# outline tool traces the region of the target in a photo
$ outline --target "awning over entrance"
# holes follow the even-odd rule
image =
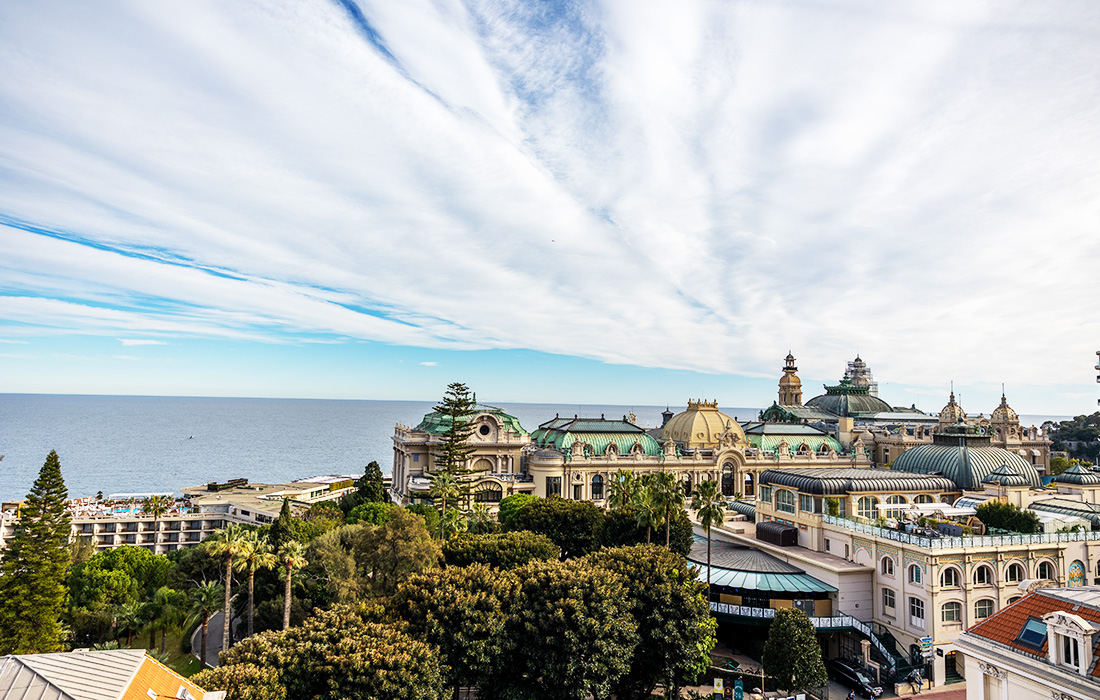
[[[715,541],[712,545],[711,566],[711,585],[759,592],[768,597],[772,593],[798,594],[825,594],[837,592],[837,589],[805,573],[800,569],[760,550]],[[699,565],[698,579],[705,582],[707,578],[706,564],[707,560],[707,541],[696,539],[688,557],[690,561]]]

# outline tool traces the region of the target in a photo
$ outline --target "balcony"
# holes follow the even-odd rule
[[[942,549],[982,547],[991,547],[1088,541],[1100,541],[1100,531],[1053,533],[944,537],[926,537],[864,523],[838,516],[822,515],[823,522],[865,534],[932,549]]]

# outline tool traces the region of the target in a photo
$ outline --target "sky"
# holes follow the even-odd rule
[[[1100,8],[1096,2],[652,1],[583,2],[375,0],[53,2],[0,3],[0,388],[2,392],[401,399],[436,399],[450,381],[465,381],[487,400],[675,405],[700,396],[737,406],[770,405],[786,352],[796,355],[808,399],[858,354],[868,363],[889,403],[939,411],[952,384],[970,413],[993,411],[1002,390],[1020,413],[1068,415],[1096,411],[1095,355],[1100,343]]]

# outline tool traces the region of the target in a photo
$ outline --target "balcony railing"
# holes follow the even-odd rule
[[[1100,531],[974,536],[930,538],[859,522],[839,516],[822,515],[824,522],[846,528],[857,532],[931,549],[941,549],[1022,545],[1090,541],[1100,541]]]

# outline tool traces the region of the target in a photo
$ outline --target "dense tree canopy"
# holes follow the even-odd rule
[[[219,669],[201,672],[194,681],[206,689],[233,691],[226,699],[282,697],[318,700],[344,700],[348,698],[371,698],[375,700],[441,700],[446,696],[443,687],[443,665],[436,649],[407,635],[394,626],[378,622],[379,612],[362,607],[337,606],[330,610],[319,612],[301,625],[284,632],[264,632],[245,640],[222,655]]]
[[[114,605],[138,601],[149,597],[161,586],[168,585],[173,563],[167,557],[155,555],[143,547],[125,545],[96,553],[85,562],[74,567],[70,575],[69,584],[71,606],[84,607],[100,603]]]
[[[514,670],[510,657],[515,648],[514,619],[519,591],[519,580],[513,573],[496,570],[481,563],[463,567],[449,567],[416,575],[400,587],[392,599],[391,608],[396,615],[407,623],[409,634],[439,648],[445,665],[446,683],[451,686],[465,686],[494,687]]]
[[[61,620],[66,594],[64,583],[71,559],[68,544],[70,533],[70,519],[65,507],[68,494],[62,477],[58,455],[51,450],[31,489],[16,525],[14,533],[0,563],[0,654],[42,653],[60,650],[62,642]]]
[[[545,535],[561,548],[563,558],[582,556],[599,548],[601,542],[604,516],[603,511],[591,502],[568,500],[556,496],[546,499],[537,499],[526,504],[517,512],[512,521],[512,530],[526,530]]]
[[[651,544],[602,550],[587,556],[580,562],[618,574],[630,602],[630,611],[638,631],[639,641],[633,650],[628,671],[613,685],[617,700],[647,699],[657,684],[673,685],[680,679],[694,682],[710,663],[709,653],[715,643],[716,624],[709,612],[705,585],[697,580],[687,559],[662,547]]]
[[[505,530],[511,529],[513,525],[513,521],[515,516],[524,505],[537,499],[533,494],[517,493],[505,497],[500,501],[497,516],[500,523]]]
[[[590,695],[598,700],[608,698],[616,682],[629,670],[631,657],[639,638],[631,604],[619,576],[603,568],[590,566],[579,561],[561,562],[537,561],[515,570],[520,583],[515,632],[516,653],[512,662],[527,672],[521,675],[515,671],[499,682],[511,685],[499,691],[507,697],[524,697],[534,700],[585,700]]]
[[[767,674],[772,677],[779,688],[793,692],[823,686],[827,681],[827,674],[814,627],[805,613],[796,608],[779,609],[770,626],[762,660]]]
[[[382,525],[391,520],[395,509],[399,510],[401,506],[379,502],[364,502],[354,508],[347,514],[346,519],[347,524],[353,524],[361,522],[376,525]]]
[[[477,563],[483,563],[495,568],[512,569],[534,560],[557,560],[560,555],[560,548],[544,535],[525,531],[509,532],[483,535],[463,534],[449,539],[443,545],[442,551],[444,559],[448,566],[466,566]]]

